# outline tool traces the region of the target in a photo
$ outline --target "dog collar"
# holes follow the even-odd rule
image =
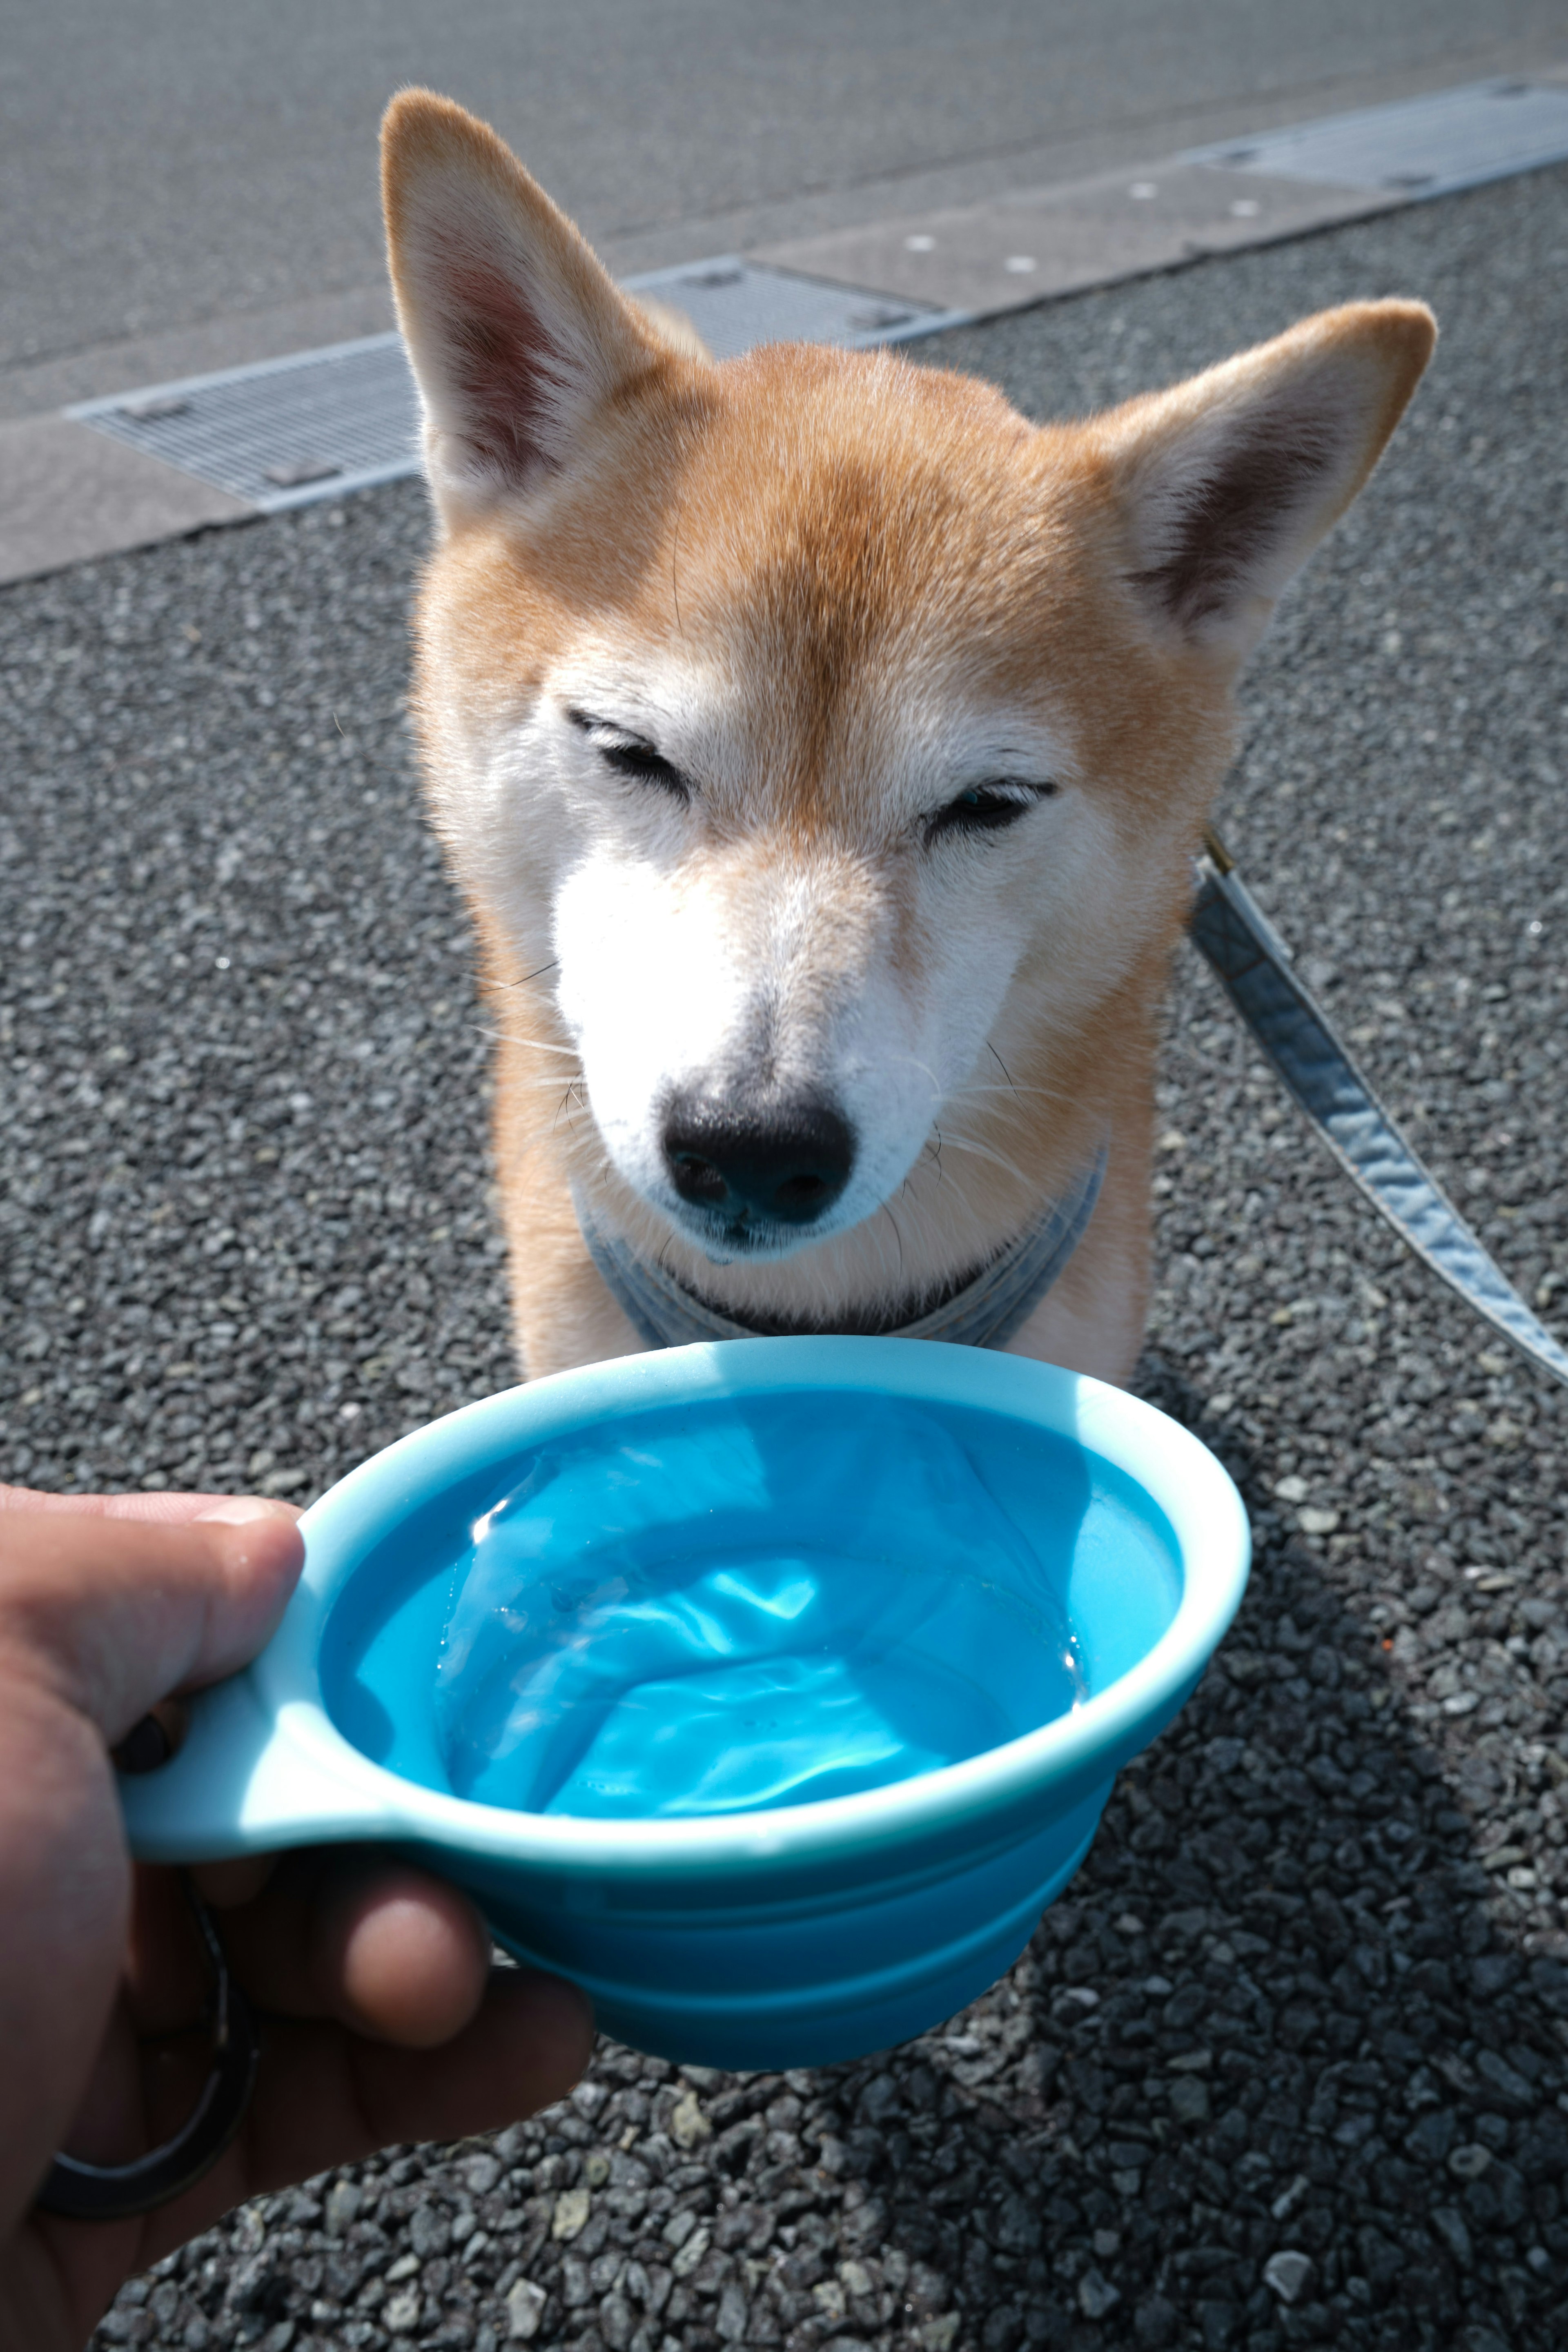
[[[970,1282],[931,1311],[883,1335],[980,1346],[1001,1346],[1018,1330],[1063,1271],[1082,1236],[1099,1198],[1109,1156],[1104,1143],[1068,1192],[1047,1207],[1023,1232],[992,1258]],[[639,1335],[653,1348],[762,1336],[762,1329],[715,1310],[663,1267],[640,1257],[626,1242],[596,1223],[579,1187],[573,1187],[573,1202],[583,1238],[602,1278]]]

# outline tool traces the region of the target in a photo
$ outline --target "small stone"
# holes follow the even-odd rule
[[[647,2273],[647,2287],[643,2297],[644,2306],[650,2315],[656,2317],[660,2314],[670,2298],[673,2287],[673,2272],[669,2269],[657,2264],[649,2267]]]
[[[417,2289],[409,2288],[392,2296],[383,2305],[379,2315],[379,2324],[387,2333],[395,2335],[412,2332],[418,2323],[421,2310],[421,2298]]]
[[[678,2280],[683,2280],[690,2276],[700,2265],[710,2244],[710,2233],[705,2227],[698,2226],[687,2238],[675,2255],[671,2266],[673,2276]]]
[[[1310,1535],[1324,1535],[1333,1532],[1341,1523],[1340,1511],[1330,1507],[1308,1507],[1299,1510],[1298,1520],[1302,1531]]]
[[[1447,2158],[1447,2168],[1455,2177],[1467,2181],[1477,2179],[1489,2169],[1493,2160],[1490,2151],[1479,2143],[1464,2143],[1453,2149]]]
[[[1436,2108],[1425,2115],[1406,2136],[1405,2145],[1409,2153],[1424,2162],[1442,2164],[1454,2146],[1458,2131],[1458,2119],[1451,2109]]]
[[[1536,2095],[1525,2078],[1497,2053],[1488,2049],[1481,2049],[1476,2060],[1477,2070],[1503,2097],[1513,2109],[1528,2111],[1537,2104]],[[1521,1874],[1510,1870],[1509,1882],[1513,1883]]]
[[[505,2299],[509,2336],[516,2340],[530,2341],[538,2334],[547,2299],[544,2290],[531,2281],[520,2279],[511,2287]]]
[[[253,2202],[240,2209],[232,2235],[233,2252],[242,2256],[248,2256],[258,2252],[266,2241],[266,2224],[262,2210]]]
[[[855,2297],[866,2297],[875,2293],[875,2283],[862,2263],[851,2259],[838,2264],[838,2276],[847,2294]]]
[[[1264,2268],[1263,2275],[1265,2284],[1284,2304],[1294,2305],[1304,2293],[1314,2273],[1314,2263],[1307,2253],[1295,2250],[1281,2250],[1269,2258]]]
[[[1462,2268],[1468,2269],[1473,2262],[1473,2249],[1468,2227],[1456,2208],[1437,2207],[1433,2210],[1430,2217],[1432,2228]]]
[[[736,2279],[729,2279],[722,2288],[714,2324],[717,2334],[727,2343],[741,2344],[746,2340],[750,2317],[748,2302],[742,2287]]]
[[[601,2151],[594,2150],[585,2158],[584,2165],[584,2178],[589,2188],[593,2189],[604,2186],[610,2179],[611,2168],[609,2158]]]
[[[384,2274],[385,2283],[389,2285],[401,2284],[416,2275],[420,2268],[419,2258],[411,2252],[399,2257],[390,2264]]]
[[[1169,2095],[1170,2110],[1174,2119],[1183,2124],[1194,2125],[1210,2120],[1211,2104],[1207,2087],[1193,2074],[1183,2074],[1172,2084]]]
[[[412,2218],[409,2237],[413,2252],[423,2261],[446,2251],[451,2241],[451,2221],[445,2208],[431,2201],[416,2208]]]
[[[1041,2223],[1038,2216],[1027,2200],[1016,2192],[1009,2192],[1004,2199],[996,2219],[994,2242],[1005,2252],[1016,2255],[1028,2255],[1040,2245]]]
[[[1138,2344],[1148,2352],[1160,2352],[1173,2340],[1176,2331],[1178,2315],[1174,2307],[1165,2297],[1154,2293],[1139,2304],[1134,2315],[1133,2326]]]
[[[342,2234],[358,2215],[363,2200],[362,2189],[356,2182],[347,2179],[335,2181],[327,2194],[324,2210],[324,2225],[328,2233],[335,2237]]]
[[[598,2313],[599,2332],[609,2352],[627,2352],[637,2322],[631,2304],[621,2294],[613,2292],[600,2303]]]
[[[689,2091],[677,2103],[671,2113],[668,2126],[669,2135],[681,2149],[689,2150],[712,2135],[712,2124],[703,2114],[694,2093]]]
[[[462,2168],[462,2177],[470,2193],[476,2196],[487,2194],[496,2187],[501,2176],[502,2166],[494,2155],[482,2154],[470,2158]]]
[[[1093,2321],[1101,2318],[1121,2300],[1120,2290],[1108,2281],[1098,2268],[1091,2266],[1079,2280],[1078,2286],[1078,2301],[1086,2316]]]
[[[954,2312],[924,2319],[916,2331],[916,2341],[921,2352],[951,2352],[958,2334],[960,2317]]]
[[[571,2242],[580,2235],[589,2221],[592,2202],[591,2192],[585,2188],[575,2188],[559,2193],[554,2203],[552,2224],[552,2235],[554,2240]]]

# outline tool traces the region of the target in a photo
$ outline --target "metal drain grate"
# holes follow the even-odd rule
[[[626,281],[628,292],[650,294],[685,313],[717,359],[734,357],[766,341],[812,341],[858,349],[929,332],[949,322],[949,315],[928,304],[866,291],[727,257],[647,274]]]
[[[67,415],[241,499],[260,511],[271,512],[406,476],[419,469],[417,398],[400,334],[391,333],[79,404]],[[858,347],[895,340],[946,323],[946,315],[924,304],[813,280],[728,257],[630,278],[627,291],[647,293],[684,311],[718,358],[731,357],[767,341],[808,341]]]
[[[418,404],[401,336],[394,332],[80,404],[66,414],[268,512],[405,476],[418,469]]]
[[[1402,190],[1425,197],[1454,192],[1568,159],[1568,87],[1500,79],[1357,111],[1188,152],[1182,162],[1215,164],[1277,177],[1359,187]]]

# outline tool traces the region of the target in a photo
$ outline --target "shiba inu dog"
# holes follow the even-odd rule
[[[723,363],[619,292],[582,239],[491,131],[450,102],[412,90],[386,116],[384,185],[393,283],[421,395],[438,537],[418,609],[416,703],[432,812],[476,923],[498,1034],[495,1140],[521,1352],[529,1376],[712,1329],[897,1331],[977,1339],[1119,1381],[1131,1372],[1146,1311],[1153,1065],[1166,969],[1190,899],[1193,853],[1232,747],[1234,680],[1285,584],[1366,480],[1428,360],[1436,330],[1426,308],[1396,299],[1335,309],[1186,383],[1072,425],[1031,426],[989,385],[889,355],[779,345]]]

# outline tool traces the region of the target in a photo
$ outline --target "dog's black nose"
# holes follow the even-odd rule
[[[672,1101],[664,1123],[663,1148],[676,1189],[684,1200],[737,1221],[749,1217],[794,1225],[807,1225],[822,1216],[844,1191],[854,1162],[855,1140],[845,1120],[826,1104],[806,1098],[759,1108],[742,1108],[689,1094]]]

